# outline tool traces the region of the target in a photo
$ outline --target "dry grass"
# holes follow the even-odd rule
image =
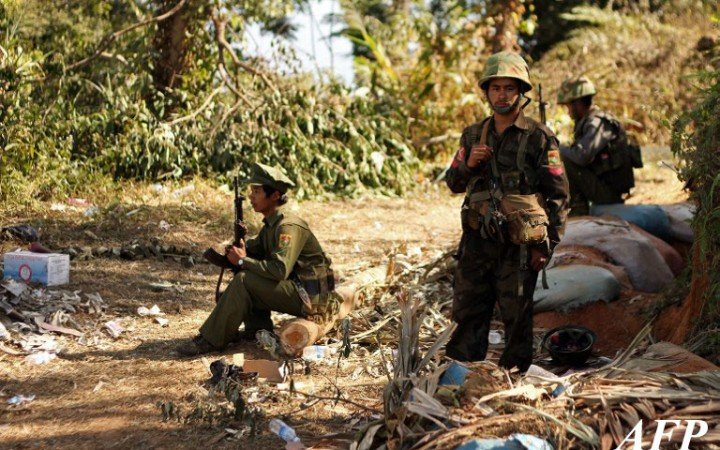
[[[700,69],[711,67],[711,61],[695,49],[702,36],[717,36],[717,29],[710,17],[698,13],[690,8],[682,15],[660,19],[654,15],[627,15],[591,7],[582,7],[575,10],[577,18],[593,25],[575,30],[569,38],[548,51],[532,69],[536,82],[542,83],[549,103],[548,118],[560,136],[572,136],[572,125],[564,107],[556,104],[557,91],[562,81],[569,76],[586,75],[594,82],[598,91],[595,103],[622,120],[628,119],[640,124],[644,130],[637,135],[642,143],[669,143],[670,130],[669,122],[682,111],[693,104],[695,92],[692,76]],[[531,114],[537,117],[536,104],[534,101],[529,108]]]
[[[1,391],[4,398],[17,394],[37,394],[37,400],[16,410],[0,406],[0,428],[5,444],[15,448],[49,447],[62,448],[193,448],[218,438],[215,448],[278,448],[280,441],[269,433],[263,421],[260,438],[224,441],[223,427],[162,421],[157,402],[172,401],[187,408],[205,395],[201,385],[209,376],[200,359],[183,359],[174,354],[174,347],[182,340],[194,334],[212,307],[211,297],[217,273],[210,265],[200,264],[189,270],[173,260],[163,263],[151,259],[131,261],[98,258],[73,262],[69,289],[100,293],[109,305],[108,317],[119,317],[127,332],[114,342],[107,335],[98,347],[79,346],[74,340],[58,337],[63,347],[62,357],[44,366],[29,365],[20,357],[0,354]],[[426,249],[444,248],[459,237],[458,209],[461,198],[446,196],[444,190],[432,188],[406,199],[375,198],[303,203],[299,206],[339,268],[346,274],[384,261],[386,253],[403,242]],[[124,211],[141,210],[129,216],[110,213],[88,219],[80,212],[52,212],[50,205],[3,220],[3,224],[28,221],[40,228],[44,243],[51,247],[108,245],[157,237],[166,243],[202,249],[229,234],[231,214],[227,207],[231,199],[196,180],[196,189],[185,198],[162,198],[146,186],[129,190],[120,198]],[[350,417],[366,417],[344,406],[322,401],[302,411],[304,397],[276,394],[261,405],[269,417],[288,413],[300,436],[308,437],[351,430]],[[353,377],[354,370],[364,362],[361,356],[353,356],[338,369],[344,396],[381,410],[381,388],[367,372]],[[302,390],[333,396],[332,383],[336,376],[335,367],[315,365],[312,376],[296,375],[295,382],[308,386]],[[167,329],[135,314],[137,307],[157,304],[171,321]],[[237,352],[265,358],[269,357],[253,344],[244,344],[224,352],[225,356]],[[173,291],[154,292],[147,283],[160,281],[176,283],[183,293]],[[169,232],[162,232],[157,225],[162,218],[173,224]],[[9,251],[17,244],[2,242],[1,251]],[[98,319],[76,315],[79,323]],[[89,230],[101,239],[97,241],[84,232]],[[248,219],[257,225],[259,218],[249,214]]]

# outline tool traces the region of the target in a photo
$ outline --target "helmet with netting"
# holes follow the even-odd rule
[[[589,96],[595,95],[597,92],[595,86],[587,77],[582,76],[580,77],[566,79],[561,86],[558,93],[557,104],[568,104],[578,99]]]
[[[510,78],[517,79],[520,83],[522,92],[530,91],[532,88],[529,77],[529,68],[525,60],[519,54],[508,51],[504,51],[491,55],[488,59],[482,76],[479,81],[479,85],[483,90],[487,90],[490,80],[497,78]]]

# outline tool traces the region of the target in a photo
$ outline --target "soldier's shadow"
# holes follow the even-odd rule
[[[233,343],[223,350],[190,357],[180,355],[176,349],[190,338],[172,338],[170,339],[160,339],[145,341],[133,348],[111,350],[95,349],[79,352],[70,352],[59,355],[63,359],[74,361],[81,361],[96,358],[109,358],[117,360],[127,360],[144,359],[162,361],[174,360],[183,361],[188,361],[205,357],[211,360],[229,357],[237,353],[243,353],[247,359],[272,359],[271,355],[256,343],[251,341]]]

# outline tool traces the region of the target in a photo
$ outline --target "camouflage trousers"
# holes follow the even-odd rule
[[[533,350],[533,294],[538,274],[531,269],[520,271],[520,247],[509,243],[505,244],[484,239],[478,233],[471,230],[465,230],[459,251],[459,258],[454,280],[454,293],[452,313],[453,319],[458,325],[446,347],[446,355],[459,361],[479,361],[485,359],[488,348],[488,335],[495,305],[497,302],[504,326],[505,338],[505,348],[500,359],[500,366],[508,368],[517,367],[524,373],[532,362]],[[520,276],[524,278],[522,299],[518,296]]]
[[[215,347],[223,348],[234,338],[240,325],[244,322],[246,330],[272,329],[271,311],[277,311],[301,317],[305,316],[303,311],[304,305],[298,294],[295,284],[290,280],[276,281],[245,271],[240,271],[235,276],[221,297],[210,315],[200,329],[201,335]]]
[[[570,216],[589,215],[589,202],[596,204],[606,204],[623,203],[622,195],[604,181],[591,169],[587,167],[583,167],[563,157],[563,162],[566,171],[570,189]]]

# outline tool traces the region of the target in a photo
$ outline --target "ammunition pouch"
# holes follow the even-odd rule
[[[312,267],[312,272],[308,270],[297,273],[292,277],[298,291],[300,297],[303,303],[303,311],[306,316],[312,320],[317,320],[321,322],[330,318],[337,312],[338,303],[334,300],[335,280],[333,271],[331,268],[323,266]]]
[[[327,294],[335,290],[335,281],[332,269],[320,268],[315,268],[316,272],[315,276],[307,277],[303,277],[299,276],[298,279],[303,287],[310,296],[314,296],[318,295]]]
[[[481,232],[482,237],[486,239],[498,240],[502,240],[503,236],[502,229],[504,221],[504,217],[500,211],[496,209],[495,205],[499,202],[499,197],[493,200],[489,191],[484,191],[476,192],[468,196],[466,203],[461,210],[461,220],[463,228]]]
[[[547,227],[549,224],[548,216],[537,194],[528,195],[512,194],[507,194],[502,199],[500,203],[501,211],[507,222],[507,232],[508,238],[513,244],[520,245],[534,245],[544,243],[548,237]]]

